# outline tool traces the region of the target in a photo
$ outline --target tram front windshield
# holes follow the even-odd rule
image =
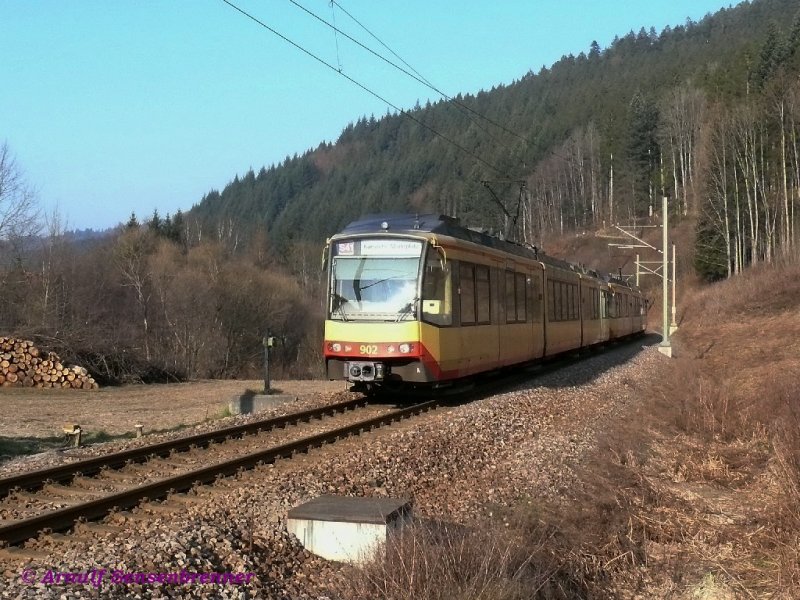
[[[329,311],[331,319],[347,321],[352,320],[366,320],[399,321],[416,319],[418,300],[418,281],[421,251],[421,242],[415,256],[334,256],[332,260],[332,275]]]

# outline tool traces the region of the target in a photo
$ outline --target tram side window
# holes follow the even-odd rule
[[[541,319],[542,293],[541,284],[541,272],[535,272],[531,278],[531,288],[532,322],[539,322]]]
[[[548,313],[549,320],[554,321],[561,321],[578,320],[580,315],[580,298],[578,285],[565,282],[551,280],[548,283],[550,298]]]
[[[489,267],[479,265],[475,267],[476,281],[477,317],[477,323],[482,324],[489,324],[491,321],[491,311],[490,274]]]
[[[514,271],[505,271],[505,295],[506,317],[506,323],[512,323],[516,321],[516,301],[515,282]]]
[[[516,285],[516,312],[517,322],[527,322],[527,304],[526,281],[526,276],[522,273],[515,273]]]
[[[569,311],[568,320],[578,320],[578,293],[577,295],[578,290],[576,285],[572,284],[567,284],[569,293]]]
[[[470,264],[460,263],[460,294],[461,324],[466,325],[475,324],[476,320],[475,307],[475,267]]]
[[[583,318],[587,320],[591,318],[591,313],[592,291],[591,289],[585,286],[579,286],[580,293],[581,303],[580,301],[581,314]]]
[[[566,300],[565,295],[565,287],[563,282],[555,281],[553,282],[554,292],[554,321],[562,321],[564,318]]]
[[[593,304],[592,311],[592,318],[596,320],[600,318],[600,289],[592,289],[592,300]]]
[[[423,276],[422,291],[422,318],[426,322],[441,326],[447,326],[452,325],[452,282],[451,265],[447,263],[442,265],[438,256],[434,255],[428,258]]]
[[[527,321],[527,304],[526,275],[522,273],[517,273],[510,271],[506,271],[505,284],[506,282],[506,323],[518,323]]]

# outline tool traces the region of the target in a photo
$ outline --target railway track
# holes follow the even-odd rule
[[[215,480],[261,464],[266,464],[365,432],[437,408],[439,400],[430,400],[399,409],[372,407],[379,414],[297,439],[266,445],[259,433],[331,416],[347,421],[342,415],[357,408],[368,410],[370,405],[363,398],[285,416],[187,437],[0,479],[0,495],[5,496],[6,511],[15,518],[0,520],[0,545],[17,545],[44,532],[67,531],[80,522],[100,519],[113,511],[130,509],[145,501],[153,501]],[[205,451],[192,462],[176,461],[182,451],[188,456],[201,446]],[[143,477],[147,471],[164,472],[156,477]],[[216,457],[209,451],[220,450]],[[42,490],[36,494],[26,490]]]
[[[0,519],[4,516],[3,502],[25,500],[40,504],[33,515],[16,515],[13,520],[6,518],[0,521],[0,546],[17,545],[46,531],[57,532],[71,529],[79,522],[99,519],[116,510],[127,510],[145,501],[154,501],[192,488],[261,464],[266,464],[421,413],[447,403],[460,403],[501,392],[531,378],[556,371],[575,363],[575,356],[569,355],[513,372],[487,378],[482,382],[432,399],[421,394],[413,406],[392,410],[383,407],[384,413],[301,438],[264,447],[261,442],[238,448],[230,442],[235,439],[256,441],[261,433],[372,406],[365,397],[301,412],[168,441],[0,479]],[[135,475],[153,467],[177,466],[179,473],[169,474],[143,481]],[[41,495],[26,492],[37,489],[57,497],[64,506],[48,506],[41,501]],[[176,460],[200,448],[205,450],[195,461],[203,465],[175,464]],[[216,457],[208,452],[216,445],[227,450]]]
[[[156,457],[164,457],[195,448],[207,447],[212,444],[289,426],[301,422],[316,419],[357,408],[366,404],[367,400],[362,397],[296,413],[257,421],[166,441],[159,443],[131,449],[43,469],[23,473],[0,479],[0,498],[7,496],[14,489],[28,490],[40,488],[47,482],[55,482],[68,481],[79,475],[91,475],[106,469],[117,469],[133,463],[141,463]]]

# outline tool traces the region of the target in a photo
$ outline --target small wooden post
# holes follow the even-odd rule
[[[63,430],[65,434],[67,441],[71,447],[75,448],[80,447],[82,434],[82,430],[78,424],[69,423],[64,425]]]

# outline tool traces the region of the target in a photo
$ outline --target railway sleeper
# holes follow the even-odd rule
[[[130,463],[124,466],[120,471],[124,471],[136,473],[152,473],[153,469],[153,462],[136,462],[134,463]]]
[[[163,504],[171,504],[176,506],[184,507],[193,504],[197,502],[198,496],[196,495],[191,495],[184,493],[172,493],[164,500]]]
[[[40,550],[16,547],[10,547],[0,548],[0,558],[10,561],[23,563],[27,563],[44,560],[50,556],[49,552]]]
[[[134,478],[135,473],[127,472],[120,471],[107,469],[102,472],[102,478],[114,480],[114,481],[129,482]]]
[[[118,526],[104,523],[83,521],[76,524],[73,530],[74,535],[81,537],[88,536],[94,537],[117,533],[123,531],[123,528]]]
[[[147,464],[154,464],[158,466],[162,466],[161,465],[178,469],[183,469],[192,465],[192,463],[187,461],[180,460],[176,460],[171,458],[160,458],[155,460]]]
[[[80,476],[73,479],[72,486],[91,491],[98,490],[96,491],[108,493],[109,491],[120,490],[120,486],[115,484],[107,479],[95,478],[94,477]]]
[[[147,502],[140,507],[142,510],[152,514],[172,514],[186,505],[182,504],[178,506],[170,504],[168,500],[160,503]]]
[[[41,491],[43,495],[51,495],[55,494],[58,497],[64,497],[69,498],[73,497],[88,498],[104,495],[106,494],[98,490],[90,490],[62,485],[63,484],[48,484],[43,487]]]

